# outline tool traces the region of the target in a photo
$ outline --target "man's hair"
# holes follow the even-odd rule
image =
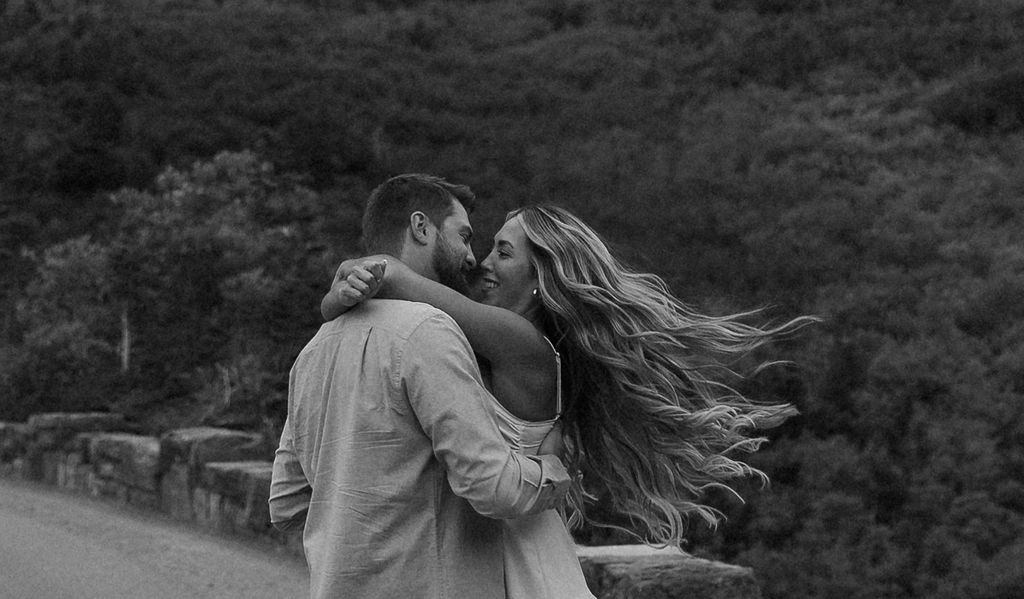
[[[471,214],[475,206],[475,196],[468,186],[452,184],[437,176],[413,173],[392,177],[374,189],[367,200],[362,221],[362,246],[367,253],[381,253],[400,254],[405,231],[409,225],[409,215],[416,211],[422,211],[438,228],[453,211],[453,201],[457,201]]]

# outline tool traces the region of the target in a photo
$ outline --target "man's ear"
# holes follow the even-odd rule
[[[427,215],[420,211],[416,211],[410,214],[409,229],[413,240],[417,243],[423,245],[429,243],[430,239],[430,231],[434,226]]]

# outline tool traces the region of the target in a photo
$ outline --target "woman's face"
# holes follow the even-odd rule
[[[480,293],[479,302],[508,309],[525,315],[538,299],[532,293],[538,286],[538,281],[530,261],[531,249],[519,216],[507,221],[494,237],[494,244],[491,251],[480,265],[482,271],[478,288]]]

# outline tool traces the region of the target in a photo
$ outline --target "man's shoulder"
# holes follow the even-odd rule
[[[372,299],[352,310],[336,320],[339,326],[362,326],[389,331],[400,337],[407,337],[425,324],[432,325],[437,324],[445,328],[454,324],[454,320],[444,312],[426,303],[387,299]]]
[[[371,299],[331,321],[324,323],[298,354],[300,359],[323,354],[333,354],[336,347],[362,347],[369,339],[373,339],[375,344],[402,346],[412,343],[421,351],[431,351],[468,345],[465,335],[454,320],[443,311],[424,303],[384,299]]]

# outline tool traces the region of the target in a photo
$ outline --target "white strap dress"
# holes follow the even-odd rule
[[[554,509],[537,514],[504,521],[504,562],[507,599],[595,599],[586,584],[575,549],[575,544],[561,515]],[[556,418],[537,422],[524,420],[515,416],[496,401],[493,402],[496,421],[501,432],[511,446],[526,455],[535,455],[545,437],[551,430],[562,412],[561,381],[561,362],[559,354],[552,344],[556,359],[557,377]]]

